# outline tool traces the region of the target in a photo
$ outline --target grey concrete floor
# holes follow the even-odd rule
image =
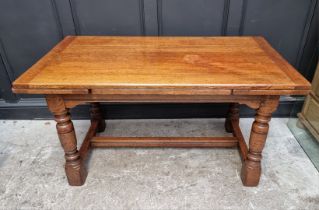
[[[254,188],[243,187],[239,176],[241,163],[237,149],[95,149],[89,159],[88,166],[89,175],[84,186],[78,187],[68,187],[63,168],[64,158],[55,130],[55,123],[51,121],[0,121],[0,209],[319,209],[319,174],[286,126],[287,119],[273,119],[268,139],[264,151],[262,165],[263,169],[260,185]],[[107,122],[107,134],[114,135],[147,136],[181,136],[185,135],[194,136],[224,135],[223,126],[223,119],[194,119],[190,120],[115,120]],[[80,145],[89,125],[89,121],[74,121]],[[249,133],[252,119],[241,119],[241,125],[245,138]]]

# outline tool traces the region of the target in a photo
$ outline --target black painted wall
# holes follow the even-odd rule
[[[317,58],[318,44],[318,0],[26,0],[0,0],[0,118],[17,118],[17,114],[24,112],[27,107],[36,110],[42,110],[44,102],[39,95],[16,95],[11,92],[11,82],[27,69],[47,52],[66,35],[140,35],[163,36],[174,35],[215,36],[262,35],[294,66],[310,81],[313,75]],[[164,113],[170,113],[176,117],[184,117],[209,116],[222,116],[220,105],[183,105],[183,111],[178,106],[158,105],[153,108],[149,105],[116,106],[116,105],[109,106],[110,114],[116,118],[134,117],[169,117]],[[277,115],[287,116],[292,106],[296,102],[283,99],[281,109]],[[37,117],[48,117],[46,111],[38,111]],[[21,118],[32,118],[33,113],[27,111]],[[130,115],[130,109],[135,113]],[[146,108],[149,112],[143,112]],[[111,112],[124,114],[112,114]]]

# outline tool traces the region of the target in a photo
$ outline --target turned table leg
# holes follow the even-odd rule
[[[68,181],[71,186],[79,186],[84,184],[87,174],[87,172],[82,161],[81,160],[80,155],[77,149],[77,141],[72,121],[68,110],[65,106],[62,98],[57,96],[55,97],[49,96],[45,99],[47,99],[48,106],[51,112],[54,114],[55,120],[57,123],[56,127],[60,141],[65,153],[65,170]]]
[[[93,121],[97,121],[99,122],[97,132],[103,132],[105,130],[106,126],[105,119],[104,121],[102,110],[101,112],[100,104],[96,102],[95,102],[91,103],[90,115],[91,117],[91,122]]]
[[[269,128],[269,124],[268,124],[271,119],[271,115],[273,111],[277,108],[279,97],[269,97],[261,102],[256,114],[255,119],[252,125],[250,137],[249,142],[249,151],[246,159],[242,166],[241,175],[242,181],[245,186],[257,186],[259,182],[261,174],[261,166],[262,152],[267,136]]]
[[[225,128],[226,132],[231,133],[233,132],[232,124],[231,121],[234,120],[239,120],[239,104],[237,103],[232,103],[229,108],[228,115],[225,121]]]

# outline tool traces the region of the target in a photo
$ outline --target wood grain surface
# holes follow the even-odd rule
[[[122,94],[155,94],[182,95],[186,94],[229,95],[233,94],[252,95],[284,95],[295,94],[302,95],[308,93],[310,85],[299,73],[270,46],[264,38],[260,37],[134,37],[90,36],[68,36],[13,83],[13,90],[17,93],[56,94],[64,94],[66,89],[68,93],[99,94],[111,93]]]

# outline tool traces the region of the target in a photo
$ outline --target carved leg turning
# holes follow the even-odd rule
[[[91,104],[91,108],[90,112],[91,118],[91,122],[94,121],[98,121],[99,123],[98,127],[97,132],[103,132],[105,130],[106,126],[105,120],[104,120],[102,112],[100,106],[100,104],[96,102],[92,103]]]
[[[228,115],[225,121],[225,128],[226,132],[230,133],[234,132],[233,131],[231,120],[239,120],[239,104],[237,103],[232,103],[230,106],[229,110]]]
[[[247,156],[247,160],[243,163],[241,174],[242,181],[245,186],[257,186],[259,182],[261,173],[261,163],[262,155],[261,155],[267,136],[269,128],[269,120],[270,122],[272,112],[276,110],[279,101],[279,97],[276,96],[272,97],[268,97],[260,103],[260,107],[257,109],[257,113],[255,119],[252,126],[249,143],[249,151]]]
[[[66,161],[65,166],[65,170],[68,181],[71,186],[79,186],[84,184],[87,174],[87,172],[82,161],[81,160],[80,155],[77,149],[77,142],[75,133],[72,121],[69,113],[67,108],[65,108],[64,102],[62,98],[58,97],[48,96],[47,99],[48,106],[51,112],[54,114],[55,120],[57,123],[56,127],[60,141],[65,153],[65,159]]]

